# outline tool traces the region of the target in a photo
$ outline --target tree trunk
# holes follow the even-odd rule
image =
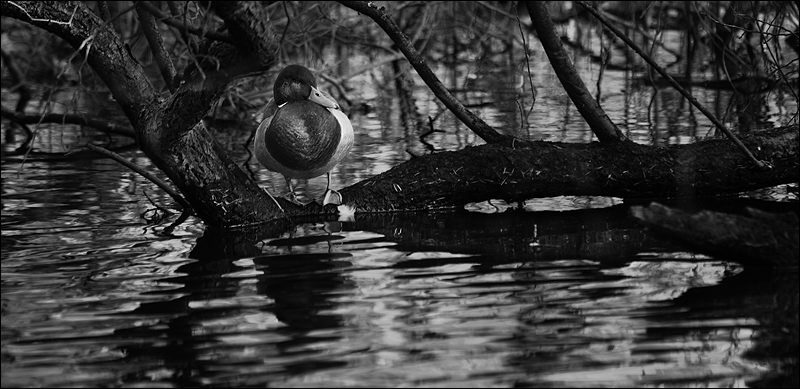
[[[215,10],[230,26],[229,31],[246,50],[237,50],[229,45],[211,41],[206,42],[208,63],[203,72],[195,70],[185,72],[184,82],[173,95],[163,100],[146,77],[143,69],[116,32],[82,2],[11,2],[3,1],[0,5],[3,15],[14,17],[46,30],[62,38],[87,57],[88,62],[104,81],[132,124],[141,149],[184,195],[198,216],[210,225],[233,226],[259,223],[271,218],[282,218],[274,203],[225,153],[203,123],[202,119],[232,80],[269,69],[275,62],[275,40],[264,19],[258,17],[259,5],[234,2],[215,4]]]
[[[687,145],[675,145],[668,147],[651,147],[628,142],[577,144],[568,143],[512,141],[507,143],[476,146],[453,152],[441,152],[410,160],[386,172],[341,190],[347,204],[361,211],[382,211],[431,209],[460,206],[489,199],[504,199],[510,201],[565,195],[597,195],[618,197],[627,199],[724,195],[798,181],[800,175],[798,153],[798,126],[794,125],[745,136],[742,141],[775,167],[769,172],[761,171],[728,140],[714,139]]]

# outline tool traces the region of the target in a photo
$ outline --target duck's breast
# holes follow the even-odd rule
[[[267,128],[264,141],[268,152],[274,160],[285,168],[295,172],[314,172],[326,166],[333,158],[341,138],[341,128],[335,116],[327,109],[315,103],[308,101],[289,102],[278,110]]]

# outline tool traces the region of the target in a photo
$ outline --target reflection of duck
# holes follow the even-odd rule
[[[291,182],[291,178],[311,178],[326,174],[328,179],[323,204],[341,204],[341,194],[330,189],[330,170],[346,156],[353,144],[354,137],[351,123],[334,100],[324,95],[317,89],[313,74],[305,67],[298,65],[289,65],[279,73],[274,85],[274,99],[270,104],[277,105],[277,110],[273,116],[264,120],[257,129],[255,140],[255,154],[260,163],[270,170],[278,172],[284,176],[293,201],[298,202]]]
[[[258,273],[256,287],[257,292],[274,302],[264,310],[272,312],[279,321],[288,326],[281,329],[282,333],[290,335],[292,339],[281,344],[289,347],[295,343],[317,342],[321,339],[307,336],[310,331],[329,330],[331,334],[339,333],[345,322],[344,317],[338,313],[342,305],[337,296],[352,293],[355,288],[355,283],[343,274],[343,269],[353,268],[353,263],[348,260],[353,255],[348,253],[292,253],[260,256],[253,258],[255,269]],[[307,249],[312,246],[306,246],[300,249]]]

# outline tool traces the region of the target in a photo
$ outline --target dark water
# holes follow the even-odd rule
[[[155,203],[169,205],[171,200],[142,178],[105,159],[47,160],[35,153],[21,166],[21,157],[8,154],[21,143],[18,134],[3,121],[2,208],[2,387],[71,386],[91,387],[270,386],[446,386],[451,387],[570,386],[797,386],[798,286],[797,274],[767,274],[739,267],[735,258],[709,258],[650,235],[627,216],[628,204],[606,198],[556,198],[526,202],[527,212],[499,213],[509,206],[498,202],[471,205],[467,210],[433,213],[358,215],[353,222],[323,221],[297,225],[285,232],[264,228],[224,233],[207,229],[194,217],[174,228],[167,228],[175,217],[153,225],[143,220]],[[462,94],[490,123],[539,140],[586,142],[593,136],[566,100],[541,57],[534,64],[539,96],[528,125],[522,127],[517,100],[527,109],[526,90],[517,89],[517,75],[493,72],[479,66],[439,71],[448,80],[450,70],[467,90]],[[357,134],[353,153],[334,171],[334,186],[344,186],[377,174],[427,149],[416,130],[403,126],[397,100],[363,78],[355,93],[378,109],[351,115]],[[645,144],[686,143],[710,133],[708,122],[665,89],[658,97],[654,126],[647,126],[647,107],[653,91],[626,72],[605,72],[603,106],[630,137]],[[35,150],[62,151],[88,139],[106,139],[81,129],[41,129]],[[481,141],[444,114],[438,132],[428,139],[438,149],[455,150]],[[770,96],[762,117],[768,125],[782,124],[797,104]],[[219,139],[243,164],[248,156],[242,146],[252,127],[221,131]],[[251,165],[257,180],[278,195],[285,192],[280,177]],[[306,198],[319,197],[326,182],[321,178],[298,183]],[[416,89],[417,108],[426,114],[439,110],[423,87]],[[797,198],[783,187],[746,196],[785,201]],[[719,91],[695,90],[704,102],[732,99]],[[132,151],[122,154],[143,167],[153,168],[142,154]],[[593,77],[590,63],[579,64]]]

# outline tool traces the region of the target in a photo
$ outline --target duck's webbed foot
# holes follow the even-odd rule
[[[324,206],[328,204],[341,205],[343,201],[343,198],[341,194],[337,191],[328,189],[326,191],[322,205]]]
[[[303,206],[304,205],[299,199],[294,191],[290,191],[288,195],[288,200],[295,204],[299,206]]]
[[[291,202],[299,206],[303,206],[304,204],[300,202],[296,194],[290,178],[286,176],[284,176],[285,181],[289,190],[288,199]]]

